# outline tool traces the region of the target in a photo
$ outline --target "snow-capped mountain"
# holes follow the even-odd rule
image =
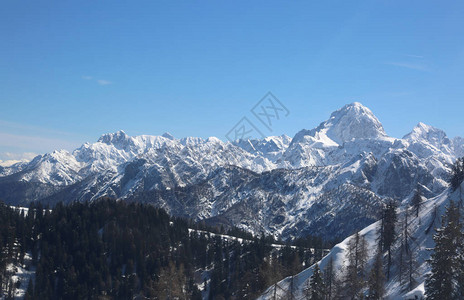
[[[327,146],[340,145],[353,140],[362,139],[373,139],[387,137],[382,125],[375,115],[366,107],[356,101],[354,103],[346,105],[340,109],[332,113],[328,120],[320,124],[317,128],[310,130],[302,130],[295,136],[294,141],[298,142],[299,141],[306,136],[311,137],[315,141]]]
[[[245,140],[225,142],[213,137],[206,139],[192,137],[177,139],[167,133],[161,136],[129,136],[122,131],[104,135],[95,143],[86,143],[71,153],[63,150],[39,156],[30,162],[0,169],[0,199],[10,204],[27,205],[31,200],[52,204],[61,201],[90,201],[106,196],[134,201],[149,202],[163,207],[172,214],[225,225],[235,225],[254,232],[264,232],[285,238],[308,233],[323,235],[332,238],[343,238],[374,221],[379,207],[386,198],[406,199],[418,186],[426,197],[431,198],[445,190],[451,163],[464,153],[464,142],[462,138],[449,139],[443,131],[421,123],[402,139],[388,137],[380,122],[370,110],[359,103],[351,103],[334,112],[328,120],[311,130],[301,130],[293,138],[283,135],[257,140]]]

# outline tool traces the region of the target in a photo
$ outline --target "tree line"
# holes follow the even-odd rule
[[[435,243],[429,262],[431,267],[431,272],[426,281],[426,291],[427,299],[438,299],[445,300],[464,299],[464,226],[462,210],[463,206],[461,187],[464,180],[464,158],[460,158],[452,167],[452,174],[450,180],[450,185],[453,192],[459,189],[459,200],[456,202],[451,200],[442,218],[441,227],[437,229],[433,238]]]
[[[91,203],[74,203],[67,205],[58,204],[51,210],[44,210],[41,204],[31,204],[27,214],[0,203],[0,269],[1,295],[8,299],[13,297],[15,289],[22,288],[12,280],[14,273],[6,271],[8,265],[23,265],[26,253],[32,257],[32,266],[36,268],[35,279],[30,281],[27,288],[25,299],[129,299],[133,298],[172,299],[251,299],[263,292],[265,288],[287,276],[298,272],[322,258],[322,251],[310,251],[309,248],[322,248],[323,242],[314,236],[298,240],[298,247],[287,244],[280,247],[271,246],[279,242],[268,236],[253,236],[236,228],[228,231],[183,219],[170,217],[164,210],[147,204],[129,203],[107,199],[102,199]],[[218,235],[211,235],[206,232],[222,233],[240,237],[244,240],[222,238]]]
[[[377,242],[377,249],[373,264],[369,267],[367,263],[369,256],[368,243],[363,235],[358,232],[348,241],[346,252],[346,263],[344,268],[340,270],[335,268],[335,264],[333,257],[329,257],[324,270],[320,269],[319,264],[315,264],[312,275],[307,281],[303,291],[303,299],[316,300],[357,299],[383,299],[385,291],[385,285],[392,263],[392,246],[395,241],[397,235],[396,226],[397,221],[396,206],[394,202],[388,202],[382,210]],[[283,294],[285,299],[297,299],[296,293],[293,282],[294,278],[291,276],[288,288]],[[274,299],[278,299],[277,293],[274,293]]]

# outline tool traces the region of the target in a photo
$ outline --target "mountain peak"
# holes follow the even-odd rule
[[[111,144],[115,145],[119,144],[126,143],[129,138],[131,138],[122,130],[120,130],[114,133],[108,133],[101,136],[98,141],[99,142],[107,144]]]
[[[369,115],[373,117],[373,118],[377,118],[375,116],[370,109],[365,106],[359,102],[352,102],[354,103],[347,104],[345,105],[341,108],[332,113],[331,117],[334,115],[341,113],[361,114]]]
[[[329,119],[321,124],[317,129],[319,131],[324,130],[329,138],[339,144],[350,141],[354,139],[360,139],[384,137],[387,136],[380,122],[370,109],[358,102],[353,102],[332,113]]]
[[[172,136],[169,132],[164,132],[166,133],[162,134],[162,137],[166,138],[170,140],[174,140],[175,139],[173,135]]]
[[[359,102],[355,102],[357,101],[350,103],[351,104],[347,104],[343,107],[356,107],[364,109],[368,109],[368,108],[364,106],[364,105]]]
[[[413,129],[413,130],[402,138],[411,142],[418,142],[427,143],[435,147],[444,151],[444,148],[451,146],[451,142],[444,131],[429,125],[419,122]]]
[[[441,130],[434,127],[421,122],[420,122],[414,127],[413,131],[417,132],[424,133],[432,131],[441,131]]]
[[[426,124],[421,122],[419,122],[412,130],[412,131],[403,137],[403,139],[410,140],[416,140],[416,141],[420,139],[424,140],[428,140],[432,137],[436,137],[435,138],[439,137],[441,139],[445,137],[446,137],[446,133],[442,130]]]

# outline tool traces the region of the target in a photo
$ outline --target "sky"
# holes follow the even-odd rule
[[[311,129],[329,117],[330,113],[348,103],[357,101],[370,108],[383,124],[387,134],[400,138],[421,122],[443,129],[451,137],[464,135],[464,1],[151,1],[5,1],[0,3],[0,161],[29,159],[35,155],[58,149],[72,150],[85,142],[95,142],[102,134],[122,130],[131,135],[160,135],[167,131],[177,138],[190,136],[227,138],[227,134],[245,117],[264,136],[285,134],[292,136],[302,128]],[[269,91],[286,110],[271,126],[265,126],[251,111]]]

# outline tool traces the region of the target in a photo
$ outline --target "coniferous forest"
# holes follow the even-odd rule
[[[290,285],[281,291],[290,299],[294,299],[294,275],[319,261],[327,249],[333,245],[311,236],[290,241],[285,244],[266,235],[256,236],[234,227],[227,230],[180,218],[174,218],[162,209],[148,204],[120,201],[104,198],[90,203],[75,202],[69,205],[58,204],[51,209],[44,207],[39,203],[32,203],[28,209],[21,209],[0,203],[0,298],[15,299],[16,291],[23,290],[25,299],[254,299],[269,287],[276,298],[280,280],[290,275]],[[398,268],[399,282],[410,288],[416,284],[415,258],[408,245],[408,213],[403,214],[404,221],[399,222],[396,203],[392,201],[386,203],[379,217],[377,248],[371,267],[367,266],[368,251],[366,239],[357,232],[347,244],[346,267],[342,272],[335,270],[332,259],[322,271],[317,264],[303,292],[305,299],[383,299],[386,282],[391,278],[391,269]],[[462,255],[464,247],[464,227],[461,197],[458,204],[450,200],[434,236],[435,246],[428,261],[431,271],[425,283],[425,292],[429,299],[461,299],[464,294],[464,260]],[[454,165],[450,180],[451,192],[461,189],[464,178],[464,160],[460,159]],[[411,202],[412,217],[417,216],[422,204],[420,193],[416,192]],[[16,273],[19,267],[32,273],[27,283],[19,280]]]
[[[164,210],[148,205],[103,199],[92,203],[75,203],[67,206],[58,204],[51,210],[45,209],[39,204],[31,205],[28,211],[19,211],[5,205],[0,205],[0,246],[2,253],[0,264],[0,278],[2,294],[7,298],[12,298],[16,289],[23,288],[14,279],[9,266],[25,266],[25,257],[30,256],[32,263],[26,268],[35,268],[35,278],[30,280],[26,290],[25,299],[201,299],[202,295],[211,299],[248,299],[256,296],[270,285],[288,275],[296,273],[321,258],[324,245],[319,238],[300,239],[294,242],[300,246],[279,245],[270,237],[256,237],[234,228],[226,232],[220,228],[214,228],[182,219],[172,218]],[[319,249],[311,252],[310,247]]]

